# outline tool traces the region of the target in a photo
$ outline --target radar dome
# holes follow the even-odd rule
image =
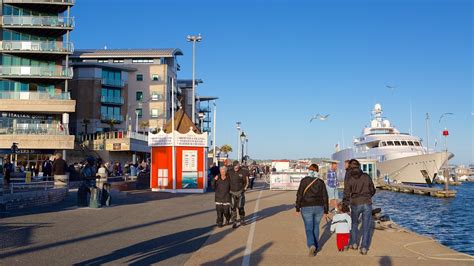
[[[381,112],[382,110],[381,104],[377,104],[379,103],[375,104],[374,109],[375,112]]]
[[[384,120],[383,122],[383,126],[387,128],[390,127],[391,127],[390,121],[388,120]]]

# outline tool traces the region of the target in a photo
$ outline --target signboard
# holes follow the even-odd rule
[[[298,190],[298,189],[301,179],[308,175],[306,174],[308,173],[275,173],[270,175],[270,189],[273,190]]]
[[[192,131],[185,134],[182,134],[178,132],[175,132],[175,136],[174,140],[175,146],[198,147],[207,147],[208,140],[207,139],[207,134],[197,134]],[[173,140],[172,133],[167,134],[161,131],[156,134],[148,134],[148,146],[172,146]]]
[[[48,149],[18,149],[16,153],[17,154],[53,154],[54,152],[54,150]],[[12,154],[12,153],[11,149],[0,149],[0,154]]]
[[[118,142],[114,143],[107,143],[106,146],[106,150],[111,151],[126,151],[130,150],[128,143]]]
[[[197,170],[197,160],[198,162],[197,155],[197,150],[183,150],[182,155],[183,156],[182,161],[182,171],[186,172],[190,171],[192,172],[196,172]]]

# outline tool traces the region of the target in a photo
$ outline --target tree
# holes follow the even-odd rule
[[[230,145],[226,144],[224,145],[222,145],[219,150],[219,151],[224,153],[227,154],[231,152],[232,152],[232,147]]]
[[[149,121],[140,121],[139,125],[140,127],[140,129],[142,129],[143,132],[145,128],[149,127]]]

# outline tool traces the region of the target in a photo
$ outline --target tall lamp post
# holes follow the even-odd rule
[[[245,157],[248,157],[249,154],[248,149],[248,137],[247,136],[245,142],[246,140],[246,146],[245,144],[246,149],[244,150],[246,150],[245,155]]]
[[[237,153],[237,160],[240,161],[240,140],[241,126],[241,122],[236,122],[236,126],[238,134],[237,137],[238,135],[237,150],[238,148]]]
[[[242,132],[240,136],[241,145],[242,147],[242,152],[241,161],[243,164],[244,160],[244,145],[246,140],[246,136],[244,132]]]
[[[202,38],[200,32],[197,36],[195,35],[188,35],[186,39],[187,39],[188,42],[192,42],[193,43],[192,62],[192,121],[193,123],[197,122],[195,120],[195,52],[196,42],[201,42]]]

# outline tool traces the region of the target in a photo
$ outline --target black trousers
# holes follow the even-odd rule
[[[217,218],[216,222],[218,225],[222,225],[224,222],[224,218],[225,216],[226,221],[230,221],[231,215],[230,210],[230,206],[228,203],[227,205],[221,204],[217,204],[216,202],[216,206]]]
[[[239,217],[241,220],[244,219],[245,215],[245,209],[244,211],[245,201],[245,194],[243,193],[239,194],[241,195],[237,195],[231,194],[231,206],[232,214],[231,218],[233,222],[236,222],[237,220],[237,211],[238,209]]]
[[[255,177],[253,178],[249,178],[249,185],[250,189],[253,189],[255,179],[257,178]]]

